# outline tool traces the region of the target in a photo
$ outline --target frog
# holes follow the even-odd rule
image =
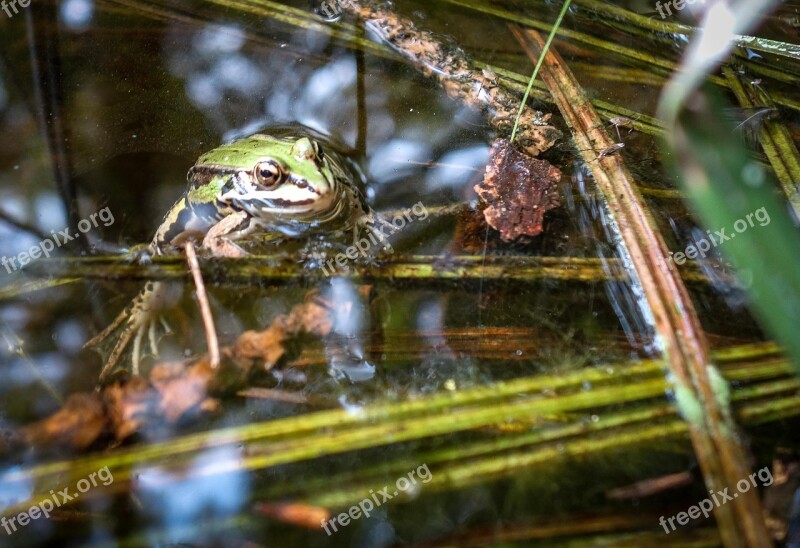
[[[291,128],[256,133],[222,145],[200,156],[187,175],[187,185],[183,194],[167,212],[147,247],[136,251],[140,258],[180,254],[187,241],[199,241],[201,250],[214,257],[239,258],[249,254],[239,243],[259,234],[281,239],[299,239],[351,232],[355,242],[361,230],[372,231],[373,241],[380,241],[385,250],[392,251],[384,229],[394,230],[392,225],[374,212],[365,199],[362,175],[353,161],[329,147],[324,138],[310,131]],[[115,370],[131,344],[131,374],[138,375],[145,335],[152,355],[158,356],[157,329],[169,330],[160,313],[175,299],[166,282],[148,281],[142,290],[108,327],[83,345],[98,350],[103,346],[112,346],[100,375],[101,383]]]

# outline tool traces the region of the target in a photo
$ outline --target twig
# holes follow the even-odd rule
[[[573,0],[580,6],[598,14],[606,15],[609,20],[626,24],[626,30],[635,26],[644,31],[653,31],[665,34],[664,38],[658,35],[654,36],[649,32],[651,40],[655,39],[663,43],[670,43],[674,38],[668,35],[675,34],[684,34],[688,35],[698,31],[696,27],[656,17],[648,17],[614,5],[596,0]],[[746,47],[756,51],[783,56],[796,60],[800,59],[800,47],[795,44],[746,35],[737,35],[733,37],[740,47]]]
[[[301,392],[291,392],[283,390],[258,387],[251,387],[237,391],[237,396],[248,398],[252,398],[263,399],[277,402],[304,405],[320,408],[337,408],[338,402],[334,399],[328,399],[319,396],[306,394]]]
[[[220,355],[217,335],[213,318],[209,304],[202,275],[197,258],[193,243],[187,240],[185,247],[187,262],[191,271],[196,289],[196,293],[206,335],[208,350],[209,362],[212,368],[217,368],[220,363]]]
[[[510,256],[487,257],[485,266],[481,255],[467,255],[448,257],[426,255],[397,256],[380,259],[377,265],[350,264],[350,272],[336,274],[354,280],[385,280],[422,285],[435,281],[454,283],[460,286],[469,281],[476,282],[481,279],[499,283],[516,282],[521,283],[544,279],[568,281],[588,282],[628,278],[619,260],[599,258]],[[85,257],[40,259],[25,270],[29,275],[42,277],[51,276],[67,279],[146,280],[183,279],[187,275],[181,257],[156,258],[151,265],[132,265],[123,258],[117,257]],[[222,259],[208,261],[212,279],[229,286],[258,280],[260,284],[278,286],[303,280],[318,280],[324,276],[321,269],[317,272],[284,255],[253,255],[246,258],[233,261]],[[13,298],[51,285],[39,283],[35,284],[18,284],[0,290],[0,299]],[[696,267],[687,263],[680,270],[681,276],[688,282],[708,283],[708,277]]]
[[[559,38],[583,45],[594,50],[599,51],[610,58],[625,59],[624,63],[628,65],[634,63],[638,66],[647,68],[654,73],[667,77],[679,69],[678,63],[667,58],[653,55],[644,48],[637,49],[624,46],[615,41],[605,40],[586,33],[575,30],[569,26],[562,26],[557,33]],[[475,0],[442,0],[446,3],[462,7],[505,20],[513,24],[517,24],[547,32],[552,28],[552,23],[523,15],[517,10],[503,9],[492,3],[483,2]],[[776,93],[772,96],[776,103],[796,110],[800,109],[800,103],[793,99]],[[707,81],[721,87],[728,87],[725,79],[712,73],[707,77]],[[783,48],[784,52],[791,53],[797,50],[797,45],[775,42],[773,44]],[[766,45],[763,39],[753,39],[762,45]],[[760,73],[765,72],[752,66],[753,72]],[[740,37],[747,39],[746,42],[751,43],[750,37]],[[524,77],[526,84],[529,78]],[[755,13],[762,13],[759,9]],[[773,78],[777,74],[770,74]]]
[[[448,96],[483,114],[487,120],[496,130],[504,135],[514,132],[517,137],[517,143],[532,156],[536,156],[548,149],[561,137],[560,131],[548,123],[549,116],[536,111],[524,104],[520,107],[518,97],[499,84],[495,77],[483,70],[462,50],[449,46],[434,33],[418,27],[415,22],[392,11],[390,4],[371,0],[339,0],[343,10],[363,20],[366,27],[416,68],[422,74],[437,81]]]
[[[366,73],[365,52],[363,48],[354,47],[354,53],[356,64],[356,91],[357,113],[357,137],[355,145],[356,150],[362,157],[366,157],[367,151],[368,112],[366,102],[366,96],[365,83]],[[358,40],[366,41],[365,33],[366,34],[363,24],[357,24]]]
[[[622,240],[621,253],[628,256],[643,293],[659,339],[659,346],[673,375],[694,448],[708,488],[722,490],[749,475],[748,456],[736,437],[737,427],[731,416],[728,402],[721,398],[705,335],[687,290],[675,269],[668,265],[666,245],[627,169],[620,155],[610,155],[601,159],[592,150],[604,149],[613,144],[602,123],[563,59],[551,48],[547,54],[541,76],[571,128],[579,150],[583,150],[598,186],[603,193],[610,215]],[[715,514],[725,546],[741,546],[744,541],[754,546],[769,546],[771,541],[764,524],[758,494],[750,493],[739,497],[729,505],[716,507]],[[523,31],[518,26],[511,26],[511,30],[533,60],[545,42],[537,31]]]
[[[70,156],[65,144],[69,141],[69,130],[66,126],[66,118],[62,112],[63,100],[60,58],[59,34],[50,30],[55,26],[58,19],[57,7],[46,3],[36,4],[29,10],[24,10],[26,23],[28,44],[34,88],[35,108],[41,131],[45,135],[53,172],[53,181],[58,190],[63,203],[71,234],[77,234],[77,239],[84,251],[89,251],[89,244],[86,235],[78,229],[79,218],[78,213],[76,188],[71,176]]]
[[[8,213],[0,209],[0,219],[8,224],[13,226],[25,232],[27,232],[42,240],[49,238],[49,235],[47,235],[38,228],[21,220],[14,218]]]
[[[307,395],[298,392],[296,393],[280,390],[257,387],[250,387],[237,392],[237,396],[248,398],[254,398],[270,400],[284,403],[301,404],[309,404]]]

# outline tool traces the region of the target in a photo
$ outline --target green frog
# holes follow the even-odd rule
[[[361,178],[355,165],[342,155],[325,149],[321,138],[307,131],[293,129],[255,134],[221,146],[201,156],[188,173],[188,185],[184,193],[164,217],[146,251],[146,255],[180,254],[183,244],[192,239],[202,242],[202,247],[213,256],[241,257],[247,254],[237,243],[256,233],[294,239],[352,231],[355,242],[362,228],[372,231],[372,240],[391,250],[383,229],[393,227],[370,209],[361,190]],[[103,343],[113,343],[100,378],[101,382],[116,366],[133,339],[131,373],[138,374],[145,334],[153,355],[157,355],[157,328],[163,311],[173,299],[167,283],[150,281],[125,310],[102,332],[86,343],[85,347],[98,347]]]

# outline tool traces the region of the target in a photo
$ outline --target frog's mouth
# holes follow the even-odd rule
[[[319,191],[312,186],[299,184],[299,180],[293,180],[274,189],[268,189],[249,178],[250,177],[235,177],[231,190],[218,197],[220,202],[263,222],[286,220],[303,220],[314,221],[329,217],[328,213],[338,210],[338,197],[336,192],[329,187],[324,191]]]
[[[267,192],[233,199],[230,203],[234,209],[244,211],[253,217],[264,219],[286,217],[298,218],[309,217],[316,217],[324,213],[330,208],[330,204],[321,204],[320,199],[313,197],[304,200],[288,199],[277,196],[269,196]]]

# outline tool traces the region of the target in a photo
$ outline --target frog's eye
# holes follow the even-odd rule
[[[284,175],[280,165],[271,160],[258,163],[254,171],[257,182],[262,185],[268,187],[274,187],[282,181]]]

